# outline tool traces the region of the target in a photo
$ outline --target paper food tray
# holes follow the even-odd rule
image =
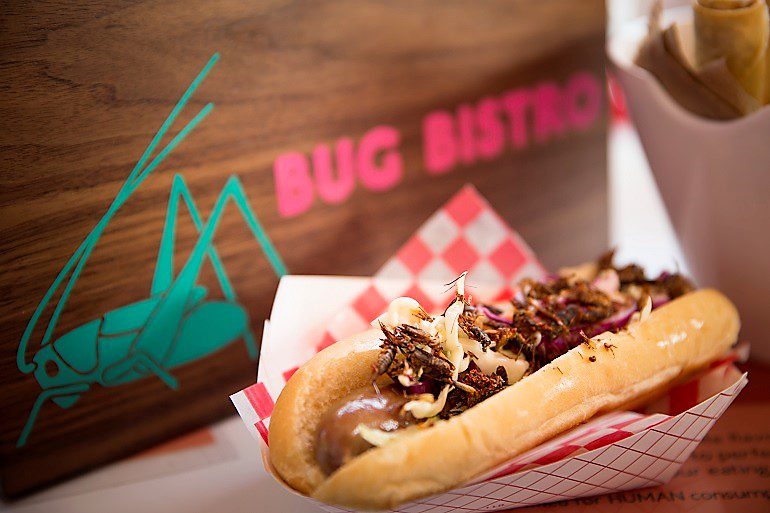
[[[245,424],[260,445],[266,469],[285,486],[269,464],[267,440],[271,411],[284,385],[297,368],[329,344],[370,327],[369,322],[383,312],[390,300],[401,295],[413,296],[430,311],[447,305],[453,294],[443,285],[468,268],[469,290],[475,301],[492,301],[510,298],[513,285],[525,276],[542,277],[545,272],[526,243],[510,229],[472,187],[465,187],[427,221],[373,278],[313,277],[287,277],[280,283],[270,320],[265,323],[257,383],[230,396]],[[734,354],[686,382],[677,386],[644,413],[616,412],[602,415],[502,464],[462,486],[439,495],[405,504],[392,511],[403,513],[441,513],[451,511],[486,511],[512,508],[662,484],[670,480],[689,455],[746,384],[748,378],[733,366]],[[347,510],[319,503],[327,511],[338,512]]]

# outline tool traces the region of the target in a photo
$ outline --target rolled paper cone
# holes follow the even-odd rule
[[[712,62],[702,67],[697,73],[698,77],[718,96],[738,110],[743,115],[747,115],[761,108],[761,102],[744,90],[737,80],[728,70],[724,59]]]
[[[685,109],[697,115],[713,119],[728,120],[745,115],[759,108],[759,102],[745,91],[742,86],[726,67],[724,59],[714,61],[700,71],[695,69],[684,47],[684,38],[678,25],[673,25],[661,31],[660,20],[661,12],[659,7],[651,14],[649,34],[640,47],[635,60],[636,64],[653,74],[677,103]]]
[[[695,48],[696,66],[700,68],[720,59],[724,59],[728,68],[747,92],[761,103],[765,102],[765,77],[768,65],[767,61],[768,41],[770,37],[770,24],[767,5],[764,0],[697,0],[693,6],[694,14]]]
[[[664,45],[669,54],[713,94],[736,110],[741,116],[746,115],[759,109],[761,105],[759,101],[748,93],[728,69],[724,57],[708,63],[696,70],[692,64],[691,51],[688,53],[685,49],[685,39],[688,35],[691,42],[692,38],[692,31],[675,24],[666,29],[663,33]]]

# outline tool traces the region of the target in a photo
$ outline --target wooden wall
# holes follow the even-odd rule
[[[427,217],[465,183],[472,181],[550,267],[590,258],[604,249],[606,233],[605,138],[604,103],[592,119],[566,119],[564,129],[539,127],[533,108],[555,86],[563,100],[574,76],[591,76],[603,95],[604,4],[600,0],[398,1],[106,1],[4,3],[0,20],[0,358],[0,476],[5,494],[12,496],[138,450],[233,412],[227,396],[254,380],[255,364],[240,339],[200,360],[168,370],[180,383],[175,392],[154,375],[117,386],[100,385],[95,372],[77,378],[91,387],[68,409],[46,401],[24,446],[15,446],[42,386],[34,375],[21,372],[16,354],[27,323],[61,269],[105,214],[148,144],[191,81],[217,51],[220,57],[167,134],[166,142],[210,101],[215,108],[130,196],[110,220],[88,260],[53,331],[51,341],[122,306],[149,298],[173,176],[181,174],[205,221],[229,176],[239,177],[251,206],[290,273],[366,275],[373,272]],[[335,203],[323,200],[315,189],[313,203],[294,216],[277,200],[274,162],[291,151],[310,156],[315,147],[349,137],[356,148],[373,127],[388,126],[399,136],[391,154],[402,160],[401,173],[376,192],[357,174],[353,188]],[[480,99],[498,106],[510,92],[523,92],[531,100],[522,119],[526,141],[514,144],[504,112],[494,112],[506,130],[504,149],[484,159],[462,145],[466,161],[438,173],[426,170],[424,120],[428,113],[442,111],[453,118],[478,111]],[[233,204],[226,209],[213,242],[258,340],[279,278]],[[180,272],[198,237],[183,208],[178,220],[174,268]],[[60,286],[30,339],[26,361],[40,351],[44,329],[62,290]],[[83,338],[79,356],[57,348],[62,360],[87,359],[108,341]],[[222,297],[209,261],[204,263],[197,283],[208,287],[209,299]],[[137,348],[125,346],[126,357]]]

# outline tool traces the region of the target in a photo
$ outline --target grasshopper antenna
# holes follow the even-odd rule
[[[197,114],[145,168],[145,165],[158,145],[198,87],[219,58],[219,54],[215,53],[184,93],[155,135],[136,164],[105,214],[84,240],[59,273],[36,308],[22,336],[17,352],[17,366],[21,372],[27,374],[33,372],[36,367],[35,362],[26,362],[26,351],[34,329],[48,304],[65,279],[70,276],[50,319],[40,345],[45,345],[51,338],[59,317],[80,274],[103,231],[113,216],[140,184],[195,127],[213,109],[213,104],[209,103]]]

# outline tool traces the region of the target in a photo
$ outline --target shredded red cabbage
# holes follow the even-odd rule
[[[408,395],[416,395],[428,393],[433,393],[433,388],[432,383],[427,381],[419,382],[409,386],[403,388]]]
[[[544,339],[540,342],[545,354],[558,355],[565,353],[570,349],[578,346],[584,340],[580,334],[581,330],[588,337],[592,337],[606,331],[616,331],[625,327],[629,322],[631,317],[637,310],[635,305],[623,309],[601,322],[594,325],[585,326],[571,330],[569,334],[558,337],[552,340]]]
[[[501,315],[493,313],[489,308],[484,305],[479,305],[479,309],[486,317],[490,319],[507,325],[512,326],[513,324],[512,320],[508,319]]]
[[[599,323],[595,327],[596,333],[590,336],[607,331],[613,331],[621,329],[627,325],[632,315],[637,310],[636,305],[633,305],[620,310],[615,314]]]

